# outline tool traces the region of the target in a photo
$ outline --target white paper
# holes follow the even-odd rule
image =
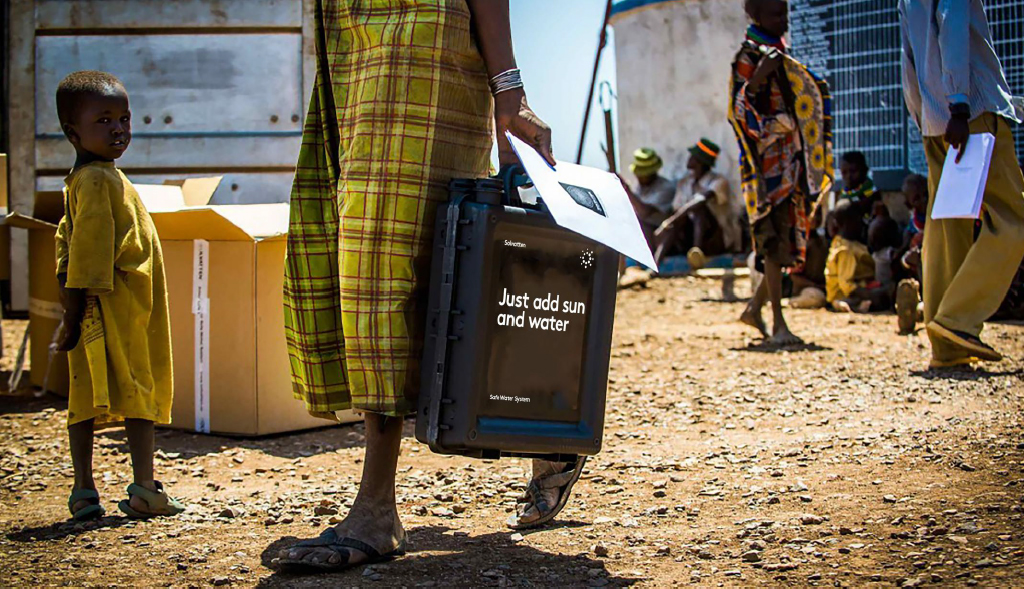
[[[956,218],[975,219],[979,217],[996,137],[989,133],[971,134],[963,156],[959,164],[955,161],[959,151],[952,148],[948,150],[931,215],[931,219],[952,219]]]
[[[193,289],[194,339],[194,430],[201,433],[210,433],[209,388],[210,384],[209,363],[210,342],[209,335],[209,298],[208,289],[209,243],[205,240],[194,240]]]
[[[656,264],[632,205],[617,176],[601,170],[559,161],[554,168],[532,147],[506,132],[518,157],[558,225],[601,243],[656,271]],[[569,186],[577,195],[578,200],[569,194],[564,186]]]

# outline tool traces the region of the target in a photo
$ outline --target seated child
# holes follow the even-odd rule
[[[851,202],[858,209],[864,220],[864,225],[861,236],[858,241],[864,242],[866,238],[866,227],[872,216],[876,203],[882,202],[881,195],[868,175],[870,170],[863,152],[857,151],[852,151],[842,154],[840,161],[840,171],[844,186],[837,199],[837,204],[846,201]]]
[[[868,234],[868,248],[875,261],[875,280],[883,286],[894,289],[896,283],[894,269],[894,263],[897,259],[898,251],[902,244],[902,237],[899,225],[889,214],[887,207],[882,203],[876,203],[875,215],[869,227]]]
[[[154,422],[169,423],[172,397],[172,377],[170,327],[162,251],[154,225],[131,182],[113,164],[126,151],[131,139],[131,117],[127,92],[118,79],[104,72],[80,71],[68,75],[58,86],[56,97],[58,115],[63,131],[77,153],[75,165],[65,181],[65,213],[57,229],[57,269],[64,312],[58,348],[69,353],[70,379],[68,426],[75,483],[67,505],[75,521],[99,518],[105,513],[91,472],[94,427],[112,421],[125,421],[134,478],[118,508],[130,517],[140,519],[182,513],[184,506],[167,495],[161,483],[154,479]]]
[[[834,211],[830,231],[834,235],[830,248],[825,272],[826,280],[826,299],[834,310],[842,312],[865,312],[888,309],[889,305],[885,288],[874,280],[875,262],[867,247],[856,239],[862,234],[863,222],[859,207],[847,200],[839,202]]]
[[[903,243],[898,253],[899,261],[899,280],[895,297],[895,303],[899,332],[904,335],[913,333],[917,322],[923,318],[923,313],[920,308],[921,257],[928,202],[928,187],[927,178],[918,174],[910,174],[904,180],[902,190],[911,213],[911,220],[904,232]]]

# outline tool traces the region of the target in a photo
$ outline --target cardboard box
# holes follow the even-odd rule
[[[0,281],[10,280],[11,276],[10,251],[10,229],[4,224],[0,224]],[[6,154],[0,153],[0,217],[5,217],[8,211],[9,203],[8,159]]]
[[[146,200],[161,239],[168,284],[174,358],[175,390],[171,427],[209,433],[263,435],[327,426],[333,422],[309,416],[301,402],[293,398],[290,369],[284,330],[283,279],[289,208],[287,204],[192,206],[202,199],[189,198],[186,191],[184,202],[148,202],[157,195],[151,193]],[[349,411],[342,420],[355,421],[361,419]]]
[[[55,234],[58,222],[63,215],[63,194],[59,192],[40,192],[35,195],[32,216],[15,212],[6,216],[6,226],[27,229],[29,234],[29,292],[30,382],[35,387],[53,392],[67,397],[69,383],[67,354],[55,352],[50,358],[49,346],[53,342],[63,314],[63,308],[60,302],[59,287],[56,277],[56,257]]]
[[[293,398],[283,318],[283,268],[289,211],[287,204],[207,206],[221,178],[197,178],[160,185],[135,185],[157,228],[164,253],[169,295],[175,388],[171,427],[222,434],[262,435],[329,426],[331,421],[310,417],[301,402]],[[56,354],[50,362],[48,347],[60,323],[62,312],[57,284],[54,235],[63,211],[63,195],[59,192],[39,192],[31,216],[14,213],[6,217],[7,226],[29,229],[31,383],[41,389],[49,370],[48,390],[68,395],[68,366],[66,354]],[[206,289],[197,293],[195,276],[197,250],[205,251]],[[342,421],[357,421],[361,418],[348,411]],[[197,310],[196,299],[207,301]],[[208,344],[196,348],[197,339]]]

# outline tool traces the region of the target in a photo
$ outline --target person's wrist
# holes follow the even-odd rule
[[[525,102],[526,95],[524,89],[520,88],[500,93],[494,96],[495,115],[508,115],[513,116],[519,113],[522,106]]]
[[[964,102],[957,102],[949,105],[950,114],[952,119],[969,120],[970,118],[970,105]]]

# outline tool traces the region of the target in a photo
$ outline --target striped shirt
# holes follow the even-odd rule
[[[1019,124],[1006,78],[994,49],[991,33],[981,0],[898,0],[902,37],[903,89],[908,110],[924,136],[942,136],[950,119],[949,106],[955,103],[969,103],[972,118],[991,111]]]

